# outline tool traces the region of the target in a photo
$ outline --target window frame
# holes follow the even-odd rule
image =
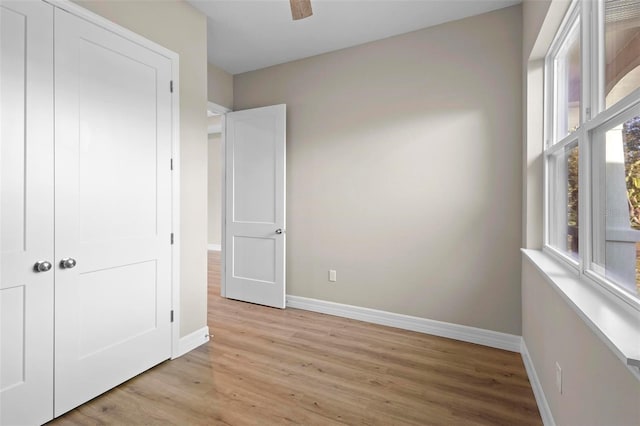
[[[545,123],[544,127],[545,137],[545,150],[553,145],[574,134],[575,132],[565,135],[559,138],[557,134],[558,126],[555,117],[558,105],[557,92],[563,92],[564,86],[558,79],[558,70],[555,63],[557,57],[574,29],[577,20],[581,18],[580,7],[580,0],[574,0],[568,10],[545,58]],[[582,52],[582,37],[580,34],[581,50]],[[578,123],[582,122],[581,116]],[[580,32],[583,30],[579,28]]]
[[[557,139],[557,133],[558,127],[556,117],[556,113],[558,106],[557,93],[565,90],[563,82],[559,82],[556,64],[556,59],[574,29],[575,25],[579,22],[581,58],[583,62],[584,41],[582,11],[580,0],[574,0],[570,6],[565,16],[545,58],[544,77],[545,84],[544,111],[544,178],[544,227],[543,250],[568,265],[573,272],[579,275],[582,268],[581,261],[581,247],[579,247],[579,260],[575,259],[568,254],[551,245],[552,218],[551,201],[552,192],[551,187],[549,159],[559,151],[564,150],[578,138],[578,149],[581,150],[579,134],[582,130],[582,120],[584,116],[580,110],[579,126],[575,131]],[[582,241],[582,226],[579,225],[579,241]],[[584,86],[584,76],[581,74],[581,86]],[[581,106],[584,105],[583,93],[581,93]],[[580,210],[578,216],[580,225],[582,217]],[[583,167],[579,162],[579,172]],[[581,87],[581,92],[585,91]]]
[[[595,141],[594,134],[613,121],[618,121],[634,108],[640,108],[640,87],[610,107],[605,109],[605,46],[604,42],[605,16],[604,1],[573,0],[568,9],[545,57],[544,72],[544,140],[543,161],[544,165],[543,224],[543,252],[560,261],[586,285],[594,285],[640,312],[640,296],[631,294],[618,285],[594,271],[592,266],[594,247],[597,238],[594,229],[602,220],[605,210],[594,208],[593,203],[597,201],[593,165],[595,153],[593,147]],[[552,245],[553,216],[559,217],[558,213],[550,211],[553,205],[550,198],[557,182],[552,180],[549,164],[552,157],[574,143],[577,138],[579,154],[578,172],[579,186],[578,232],[579,238],[578,259]],[[558,94],[563,88],[555,64],[558,53],[564,48],[575,25],[579,19],[580,37],[581,89],[579,126],[575,131],[557,139],[557,122]]]
[[[616,284],[594,271],[591,265],[593,261],[594,246],[597,242],[594,228],[598,228],[603,218],[603,214],[596,213],[605,211],[600,206],[599,197],[595,195],[597,188],[596,175],[593,171],[593,163],[597,156],[593,145],[599,141],[593,136],[597,133],[606,133],[608,124],[615,122],[624,122],[628,119],[640,113],[640,87],[609,108],[596,115],[596,117],[585,124],[585,130],[586,136],[584,141],[587,154],[584,160],[589,162],[589,169],[584,169],[584,176],[581,181],[587,188],[585,196],[585,202],[580,201],[584,206],[584,214],[588,221],[589,230],[585,244],[584,259],[587,259],[581,274],[591,282],[601,286],[636,309],[640,311],[640,297],[635,297]]]

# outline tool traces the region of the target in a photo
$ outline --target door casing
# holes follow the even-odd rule
[[[226,297],[225,274],[225,255],[226,227],[226,172],[226,147],[225,142],[226,126],[225,128],[226,113],[231,112],[232,110],[221,105],[212,102],[208,102],[207,111],[212,113],[221,115],[221,160],[221,203],[220,208],[222,209],[221,214],[221,257],[220,266],[221,268],[220,297]]]

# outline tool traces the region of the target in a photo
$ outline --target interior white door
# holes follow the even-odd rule
[[[98,395],[171,356],[171,245],[171,95],[170,91],[171,63],[169,59],[100,27],[56,8],[55,17],[55,219],[56,223],[55,362],[55,415],[59,415]]]
[[[41,424],[53,418],[53,320],[54,270],[44,271],[46,264],[41,264],[42,272],[35,272],[35,262],[53,262],[53,47],[53,7],[43,2],[0,1],[0,223],[0,425]]]
[[[225,246],[225,297],[280,308],[285,308],[285,169],[286,105],[276,105],[267,107],[233,112],[226,114],[225,157],[225,201],[226,205]]]

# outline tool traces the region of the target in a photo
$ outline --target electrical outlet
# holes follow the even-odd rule
[[[556,362],[556,386],[558,390],[559,393],[562,394],[562,369],[558,362]]]
[[[329,270],[329,281],[332,282],[336,282],[337,279],[336,270]]]

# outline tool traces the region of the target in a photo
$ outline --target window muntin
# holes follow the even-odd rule
[[[635,296],[640,295],[640,249],[640,108],[636,107],[597,128],[592,134],[591,140],[593,180],[593,211],[592,215],[594,219],[592,247],[592,263],[590,269],[601,278]]]

